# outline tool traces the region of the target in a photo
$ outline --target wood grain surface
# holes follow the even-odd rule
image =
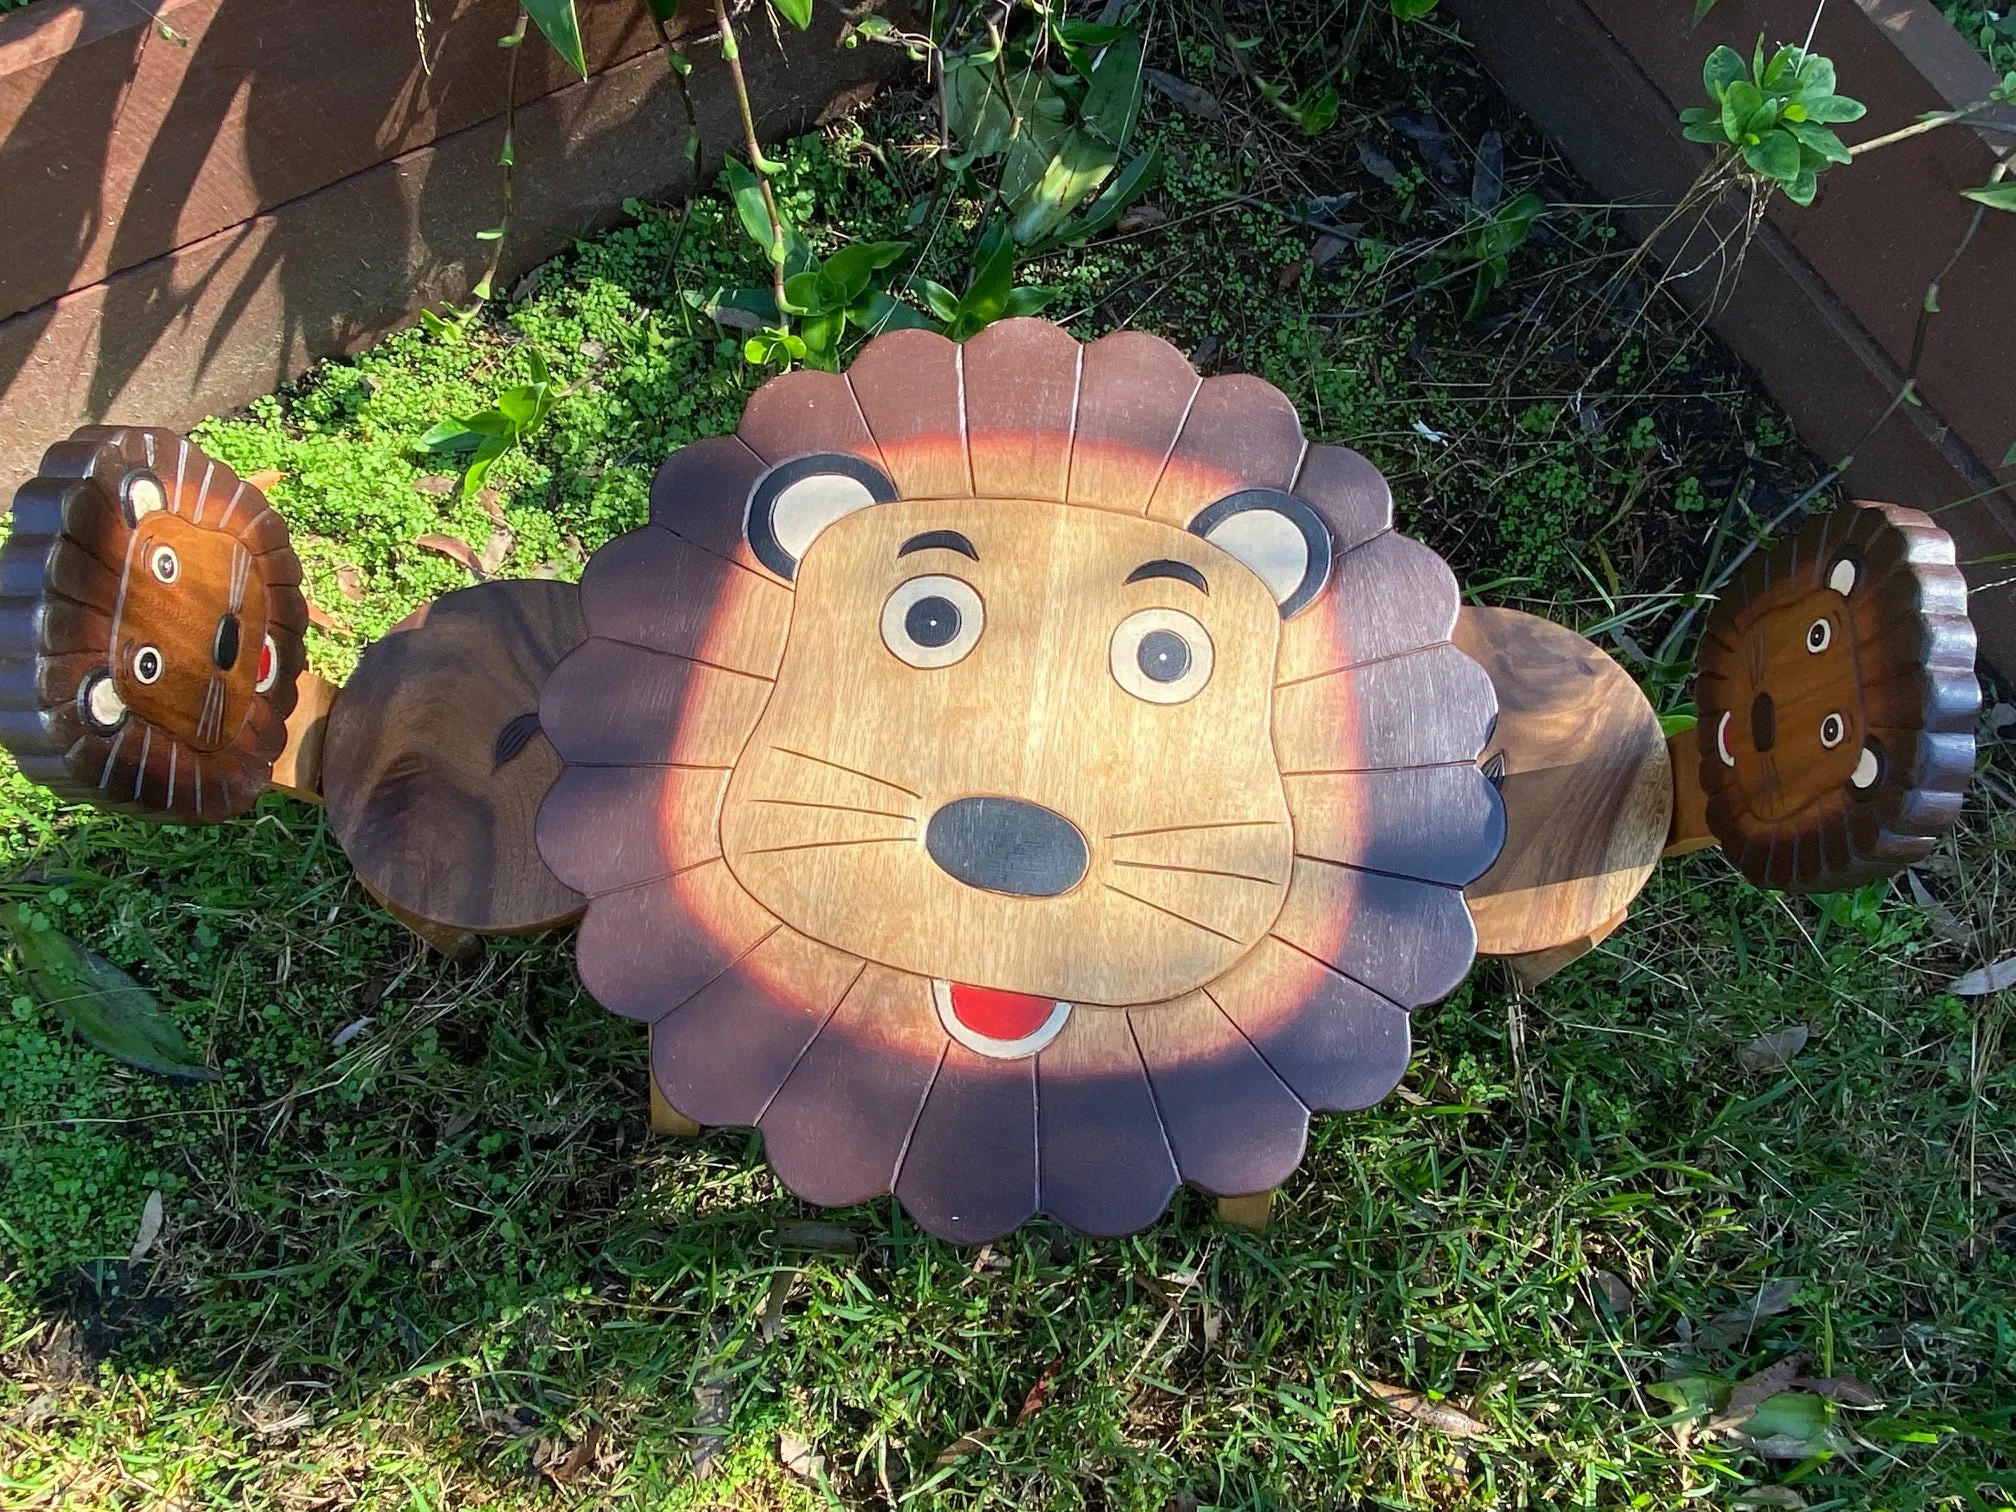
[[[534,825],[539,803],[559,771],[559,758],[537,722],[540,690],[547,673],[584,635],[575,587],[557,582],[517,581],[486,584],[449,594],[418,611],[366,651],[330,714],[323,755],[323,790],[333,832],[362,879],[377,892],[413,916],[481,934],[529,934],[578,916],[586,900],[547,870],[535,845]]]
[[[316,674],[304,671],[296,681],[296,704],[286,720],[286,744],[273,764],[270,780],[273,787],[307,803],[322,803],[321,765],[328,715],[341,688]]]
[[[1696,683],[1698,772],[1707,800],[1707,823],[1734,864],[1756,884],[1810,893],[1843,889],[1894,874],[1930,852],[1938,836],[1957,821],[1974,762],[1974,729],[1982,695],[1974,673],[1975,636],[1951,539],[1920,511],[1864,502],[1820,517],[1775,549],[1754,559],[1717,604],[1703,635]]]
[[[14,500],[12,528],[0,553],[0,738],[29,777],[68,797],[158,820],[210,824],[246,811],[265,788],[294,704],[308,613],[286,527],[258,490],[173,431],[92,425],[52,448]]]
[[[1122,332],[1086,346],[1042,321],[1008,320],[961,347],[922,331],[879,337],[846,374],[793,374],[764,386],[737,431],[669,458],[654,483],[652,526],[603,548],[582,579],[588,640],[548,676],[539,709],[565,767],[540,813],[539,846],[557,875],[591,898],[577,946],[583,984],[611,1010],[653,1024],[653,1083],[666,1109],[704,1124],[754,1124],[781,1180],[807,1200],[841,1205],[892,1192],[923,1229],[965,1243],[995,1238],[1040,1210],[1085,1233],[1126,1234],[1154,1222],[1180,1182],[1232,1198],[1270,1191],[1301,1160],[1311,1111],[1369,1107],[1403,1075],[1412,1045],[1408,1010],[1450,991],[1469,966],[1475,941],[1461,890],[1495,859],[1505,818],[1477,760],[1497,705],[1488,676],[1448,640],[1459,607],[1455,578],[1431,550],[1395,533],[1386,481],[1357,453],[1307,444],[1290,401],[1247,374],[1202,380],[1166,342]],[[1208,540],[1190,526],[1209,505],[1257,489],[1293,494],[1277,513]]]
[[[1656,715],[1630,676],[1597,646],[1564,627],[1515,610],[1466,607],[1458,622],[1455,642],[1488,671],[1498,696],[1499,719],[1484,760],[1502,760],[1506,836],[1496,865],[1465,889],[1482,955],[1523,955],[1576,941],[1621,912],[1642,889],[1665,846],[1672,806],[1672,772]]]

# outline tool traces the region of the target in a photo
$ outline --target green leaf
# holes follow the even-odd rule
[[[1994,209],[2006,211],[2016,211],[2016,180],[2007,180],[2000,183],[1994,183],[1962,192],[1966,198]],[[2006,461],[2003,465],[2012,465]]]
[[[1728,142],[1718,116],[1713,122],[1689,124],[1683,128],[1683,135],[1687,140],[1713,145],[1722,144]]]
[[[1719,103],[1731,84],[1748,79],[1748,70],[1740,55],[1727,45],[1716,47],[1704,62],[1703,79],[1707,93]]]
[[[1718,0],[1695,0],[1693,22],[1696,26],[1710,14]]]
[[[458,419],[446,418],[437,423],[421,436],[417,444],[421,450],[433,453],[457,453],[474,450],[482,441],[483,435]]]
[[[1801,102],[1810,121],[1823,124],[1841,124],[1861,119],[1867,112],[1867,107],[1859,101],[1832,93],[1804,98]]]
[[[2011,446],[1999,465],[2003,468],[2016,467],[2016,442],[2012,442]]]
[[[801,32],[809,28],[812,18],[812,0],[770,0],[777,12]]]
[[[1480,265],[1477,270],[1469,302],[1464,317],[1465,322],[1475,320],[1486,308],[1490,296],[1501,285],[1506,275],[1506,267],[1503,258],[1493,258]]]
[[[1826,127],[1808,122],[1795,122],[1786,127],[1799,142],[1832,163],[1845,164],[1852,163],[1852,156],[1836,134]]]
[[[1798,88],[1809,108],[1815,98],[1833,96],[1837,86],[1836,70],[1830,58],[1818,54],[1803,55],[1796,75]]]
[[[1811,168],[1803,168],[1782,186],[1788,199],[1801,207],[1810,205],[1817,194],[1817,175]]]
[[[221,1074],[198,1059],[174,1019],[162,1010],[155,997],[121,969],[39,920],[32,920],[18,905],[0,906],[0,922],[12,935],[34,996],[59,1016],[90,1046],[121,1062],[158,1075],[189,1081],[218,1081]]]
[[[1698,723],[1698,715],[1693,712],[1661,714],[1658,718],[1662,735],[1668,738],[1685,733],[1695,728]]]
[[[951,322],[959,316],[960,300],[951,290],[929,278],[920,275],[911,279],[910,286],[941,321]]]
[[[1034,315],[1050,305],[1061,294],[1061,290],[1044,286],[1021,286],[1011,290],[1003,304],[1002,318],[1016,318]]]
[[[1112,172],[1118,159],[1115,146],[1082,130],[1073,131],[1024,200],[1010,199],[1017,207],[1010,229],[1014,240],[1026,245],[1039,242],[1054,234],[1080,205],[1093,195]]]
[[[898,300],[882,289],[870,292],[862,303],[849,311],[849,320],[871,335],[891,330],[910,329],[938,330],[938,322]]]
[[[1140,35],[1128,30],[1108,46],[1094,66],[1080,116],[1087,128],[1101,135],[1116,149],[1124,150],[1132,134],[1141,103],[1143,51]]]
[[[1152,187],[1161,170],[1162,160],[1159,143],[1131,161],[1087,208],[1083,216],[1064,225],[1040,250],[1062,243],[1080,242],[1108,228],[1117,221],[1129,205]]]
[[[882,242],[855,242],[841,249],[824,261],[823,271],[844,293],[843,303],[853,303],[866,289],[873,272],[887,267],[906,253],[911,245],[908,241],[886,241]]]
[[[510,450],[513,443],[510,435],[495,435],[486,437],[476,451],[464,474],[460,496],[466,500],[475,496],[482,488],[493,465]]]
[[[1799,143],[1786,130],[1771,131],[1743,150],[1744,161],[1757,173],[1783,183],[1788,183],[1800,173]]]
[[[1761,92],[1744,78],[1730,83],[1721,95],[1723,127],[1731,143],[1744,141],[1749,121],[1761,107],[1763,99]]]
[[[1403,21],[1420,20],[1432,13],[1440,0],[1390,0],[1391,13]]]
[[[646,0],[649,8],[655,20],[660,23],[670,22],[676,14],[681,0]]]
[[[738,159],[729,156],[724,163],[724,172],[728,180],[738,217],[746,233],[767,255],[771,249],[773,228],[757,177]]]
[[[521,431],[533,424],[540,416],[543,385],[519,385],[499,393],[496,408]]]
[[[585,78],[586,68],[579,25],[573,0],[519,0],[523,9],[566,62]]]

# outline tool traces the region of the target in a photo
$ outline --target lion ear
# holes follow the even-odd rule
[[[1284,619],[1296,614],[1321,592],[1330,574],[1333,546],[1328,527],[1312,507],[1292,494],[1273,489],[1250,489],[1234,493],[1207,506],[1191,522],[1189,529],[1252,569],[1273,595]]]
[[[751,549],[761,563],[784,579],[794,579],[798,564],[817,536],[843,516],[874,504],[894,501],[900,495],[887,475],[859,457],[838,453],[822,453],[786,461],[761,476],[751,490],[745,532]]]

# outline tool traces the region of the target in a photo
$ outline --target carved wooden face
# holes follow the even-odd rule
[[[1253,571],[1204,539],[1162,523],[1039,501],[902,501],[859,510],[820,534],[797,571],[797,604],[775,690],[730,786],[721,826],[727,862],[758,902],[803,932],[860,956],[951,982],[1069,1002],[1123,1004],[1169,999],[1215,978],[1267,932],[1287,891],[1293,854],[1289,818],[1268,729],[1279,616],[1276,600]]]
[[[42,588],[32,616],[0,625],[0,641],[36,669],[33,689],[10,687],[0,699],[0,729],[30,775],[71,796],[157,818],[211,823],[242,811],[256,799],[282,746],[303,654],[306,607],[286,529],[258,492],[184,439],[164,431],[91,427],[47,453],[40,474],[19,492],[7,554],[35,573]]]
[[[1930,850],[1931,838],[1958,816],[1960,789],[1972,767],[1972,721],[1980,695],[1972,674],[1973,634],[1965,616],[1965,586],[1952,562],[1951,542],[1919,512],[1870,504],[1822,518],[1762,561],[1719,605],[1704,639],[1697,689],[1703,786],[1710,797],[1710,826],[1740,867],[1761,884],[1811,891],[1847,887],[1894,871]]]
[[[846,375],[798,372],[764,385],[735,436],[697,443],[669,459],[653,488],[653,524],[598,551],[581,583],[589,639],[546,679],[539,719],[566,764],[540,810],[539,849],[555,874],[590,898],[577,950],[584,984],[613,1011],[653,1022],[654,1074],[675,1107],[701,1123],[754,1123],[786,1184],[815,1202],[854,1202],[891,1189],[930,1231],[968,1240],[1003,1232],[1040,1208],[1088,1232],[1125,1232],[1153,1221],[1181,1179],[1224,1194],[1271,1187],[1299,1161],[1310,1110],[1364,1106],[1386,1094],[1406,1066],[1409,1007],[1447,993],[1469,967],[1475,939],[1460,889],[1489,866],[1504,832],[1496,792],[1474,763],[1496,704],[1484,672],[1448,642],[1458,602],[1453,578],[1433,552],[1392,532],[1384,480],[1355,453],[1307,445],[1287,399],[1250,376],[1199,379],[1173,347],[1130,332],[1084,347],[1048,323],[1015,319],[960,345],[915,331],[878,338]]]

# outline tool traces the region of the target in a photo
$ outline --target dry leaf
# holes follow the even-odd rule
[[[1047,1400],[1052,1381],[1065,1362],[1061,1355],[1046,1365],[1025,1397],[1014,1420],[1018,1427],[1041,1409]]]
[[[1789,1389],[1802,1390],[1837,1401],[1847,1406],[1866,1408],[1880,1406],[1880,1399],[1871,1388],[1854,1377],[1842,1375],[1823,1378],[1797,1378],[1789,1383]]]
[[[1996,702],[1988,712],[1988,722],[1993,733],[1999,736],[2003,731],[2016,723],[2016,707],[2004,702]]]
[[[1782,1486],[1757,1486],[1748,1489],[1733,1498],[1730,1504],[1732,1508],[1771,1508],[1804,1509],[1809,1505],[1793,1488]]]
[[[1793,1277],[1768,1281],[1748,1305],[1717,1315],[1701,1332],[1702,1341],[1714,1348],[1749,1337],[1760,1320],[1787,1312],[1803,1283],[1803,1278]]]
[[[337,569],[335,576],[339,590],[344,598],[352,602],[361,602],[366,596],[359,571],[355,566],[346,565]]]
[[[1906,872],[1910,891],[1916,904],[1927,916],[1937,934],[1950,942],[1971,949],[1977,942],[1975,932],[1955,915],[1948,907],[1933,896],[1914,869]]]
[[[1986,967],[1967,973],[1950,984],[1949,991],[1956,995],[1965,997],[1982,996],[2016,986],[2016,956],[2007,956]]]
[[[1603,1269],[1596,1269],[1591,1275],[1598,1296],[1613,1316],[1625,1317],[1635,1312],[1636,1294],[1628,1282],[1614,1273]]]
[[[780,1433],[778,1445],[778,1461],[789,1474],[805,1481],[816,1482],[822,1477],[825,1466],[824,1457],[816,1453],[811,1443],[787,1431]]]
[[[934,1463],[934,1468],[945,1468],[983,1449],[988,1441],[999,1432],[997,1428],[981,1428],[959,1436],[938,1455]]]
[[[1222,104],[1210,91],[1177,76],[1158,69],[1142,69],[1141,78],[1146,85],[1162,95],[1187,114],[1209,120],[1223,120],[1225,113]]]
[[[256,471],[245,476],[241,481],[263,493],[269,491],[288,476],[282,470],[269,468]]]
[[[1790,1388],[1804,1362],[1804,1355],[1795,1353],[1776,1362],[1736,1385],[1722,1411],[1709,1424],[1709,1432],[1736,1431],[1746,1424],[1764,1401]]]
[[[161,1232],[164,1213],[162,1191],[157,1188],[150,1191],[145,1201],[137,1232],[129,1253],[129,1263],[138,1263],[151,1251]]]
[[[727,1447],[726,1433],[717,1431],[726,1426],[732,1411],[725,1386],[706,1384],[694,1388],[693,1393],[697,1408],[693,1423],[694,1432],[690,1434],[689,1465],[696,1478],[706,1478],[718,1468],[718,1459]]]
[[[1744,1070],[1756,1072],[1784,1067],[1806,1045],[1810,1037],[1810,1030],[1805,1025],[1793,1025],[1784,1029],[1757,1037],[1738,1051],[1737,1059]]]
[[[326,632],[347,638],[353,636],[354,632],[345,624],[321,609],[304,591],[304,595],[310,624]]]
[[[1167,211],[1157,204],[1144,202],[1132,206],[1124,213],[1116,224],[1116,233],[1123,236],[1139,233],[1164,223],[1169,219]]]
[[[414,480],[413,486],[417,492],[432,495],[445,495],[455,492],[460,485],[454,477],[439,475],[427,475]]]
[[[813,1221],[781,1223],[775,1230],[776,1242],[781,1246],[854,1254],[861,1248],[861,1240],[856,1232],[842,1225]]]
[[[1418,1108],[1429,1106],[1429,1099],[1403,1085],[1395,1086],[1394,1093],[1405,1105]]]
[[[1307,259],[1298,259],[1283,266],[1277,274],[1277,290],[1286,290],[1295,286],[1301,279],[1308,267]]]
[[[414,544],[419,547],[450,558],[470,572],[479,582],[484,581],[488,575],[474,549],[461,539],[443,534],[427,534],[417,539]]]
[[[1312,250],[1310,260],[1319,269],[1325,267],[1356,241],[1361,227],[1355,224],[1339,227],[1340,234],[1325,233],[1318,238]]]
[[[331,1048],[341,1048],[356,1038],[375,1022],[374,1016],[367,1015],[348,1023],[333,1035],[330,1041]]]
[[[599,1422],[591,1422],[579,1441],[559,1456],[541,1467],[556,1485],[566,1486],[592,1465],[603,1436],[603,1428]]]
[[[1207,1350],[1215,1349],[1222,1334],[1224,1315],[1222,1309],[1206,1303],[1202,1309],[1202,1334],[1204,1343]]]
[[[1374,1380],[1353,1373],[1353,1379],[1387,1409],[1411,1418],[1427,1427],[1452,1437],[1467,1438],[1488,1432],[1486,1425],[1446,1402],[1437,1401],[1411,1389]]]
[[[494,1407],[487,1407],[478,1412],[478,1424],[488,1431],[516,1439],[522,1439],[535,1431],[537,1423],[520,1416],[517,1411]]]

